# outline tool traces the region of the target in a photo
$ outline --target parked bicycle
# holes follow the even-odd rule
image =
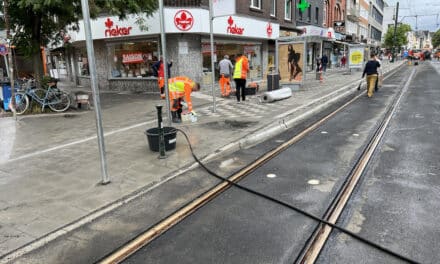
[[[42,89],[34,87],[29,82],[24,89],[17,92],[15,96],[16,100],[16,114],[20,115],[27,111],[29,107],[31,100],[41,105],[42,112],[47,105],[51,110],[57,112],[62,112],[67,110],[70,106],[71,101],[69,94],[57,88],[52,82],[47,89]]]

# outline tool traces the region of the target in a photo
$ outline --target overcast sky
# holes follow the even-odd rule
[[[399,2],[399,23],[402,19],[402,23],[411,25],[412,29],[415,30],[416,28],[416,19],[415,15],[417,15],[417,29],[422,30],[437,31],[440,27],[440,0],[384,0],[390,6],[396,6],[396,3]]]

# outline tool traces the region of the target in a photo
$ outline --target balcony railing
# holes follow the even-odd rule
[[[164,0],[164,6],[171,7],[208,7],[209,5],[209,0]]]
[[[360,16],[359,11],[356,7],[353,7],[347,10],[347,19],[352,21],[355,22],[359,21],[360,20]]]

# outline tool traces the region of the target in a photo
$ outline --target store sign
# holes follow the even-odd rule
[[[269,22],[266,28],[267,35],[270,39],[271,38],[272,32],[273,32],[271,23]]]
[[[123,64],[138,63],[142,63],[143,61],[143,54],[139,52],[140,53],[132,53],[122,54],[122,62]]]
[[[333,39],[335,38],[335,34],[334,29],[330,27],[328,28],[323,28],[315,26],[306,26],[302,27],[297,27],[301,29],[302,29],[302,35],[307,36],[320,36],[329,38]]]
[[[349,61],[348,59],[349,64],[349,68],[362,68],[363,64],[364,56],[364,48],[361,46],[351,46],[349,49]]]
[[[105,37],[110,37],[125,36],[130,35],[130,30],[131,32],[132,27],[120,27],[117,25],[114,27],[113,28],[114,22],[109,18],[108,17],[104,24],[107,29],[105,31]]]
[[[192,14],[189,11],[185,10],[180,10],[178,11],[177,11],[174,17],[174,23],[176,27],[177,28],[182,31],[187,31],[191,29],[193,27],[194,23],[194,18]]]
[[[8,49],[6,45],[2,44],[0,44],[0,55],[4,56],[8,54]]]
[[[338,32],[345,32],[345,21],[335,21],[333,26],[334,26],[335,31]]]
[[[235,24],[234,23],[234,19],[233,21],[232,16],[229,16],[229,19],[227,21],[229,26],[227,28],[227,33],[239,35],[243,35],[244,29],[244,28],[239,27]]]
[[[202,43],[202,53],[204,54],[211,53],[211,47],[210,43]],[[216,50],[216,46],[214,43],[214,53],[218,52]]]
[[[246,54],[251,54],[255,53],[255,46],[244,46],[243,48],[243,52]]]

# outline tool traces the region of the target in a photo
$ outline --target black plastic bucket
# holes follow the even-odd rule
[[[163,128],[164,132],[165,150],[167,151],[175,149],[176,145],[176,138],[177,130],[173,127],[165,127]],[[159,128],[155,127],[157,128],[151,128],[145,131],[145,133],[147,137],[150,150],[155,152],[159,152]]]

